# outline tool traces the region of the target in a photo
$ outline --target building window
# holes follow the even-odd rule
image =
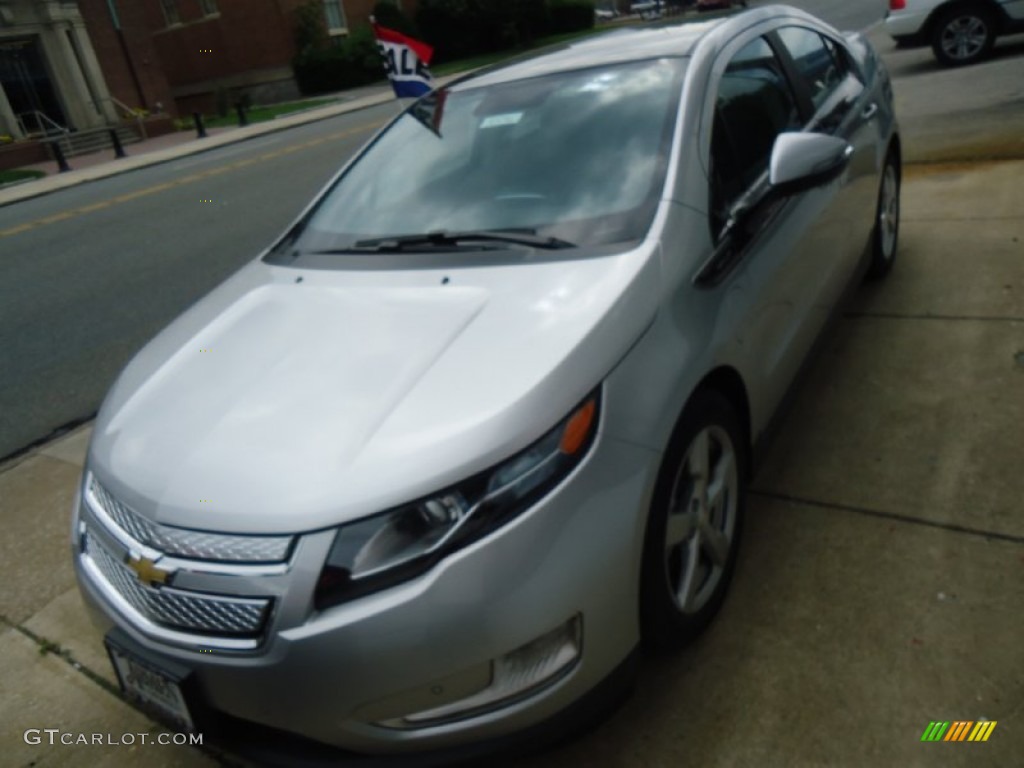
[[[161,5],[167,26],[179,25],[182,23],[177,2],[177,0],[161,0]]]
[[[333,34],[346,31],[347,26],[341,0],[325,0],[324,4],[326,16],[328,31]]]
[[[219,13],[219,9],[216,0],[200,0],[200,6],[204,16],[211,16]]]

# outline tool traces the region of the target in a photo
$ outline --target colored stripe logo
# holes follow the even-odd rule
[[[944,741],[961,742],[965,741],[976,742],[988,741],[998,721],[931,721],[920,738],[922,742],[931,742]]]

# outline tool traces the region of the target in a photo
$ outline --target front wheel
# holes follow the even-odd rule
[[[993,47],[996,37],[995,20],[990,12],[982,8],[963,6],[949,9],[938,17],[932,27],[931,41],[934,54],[940,63],[947,66],[959,66],[974,63],[985,57]]]
[[[726,398],[714,391],[700,391],[692,398],[681,417],[665,457],[648,520],[640,594],[641,622],[645,643],[660,650],[682,646],[701,632],[717,613],[725,597],[735,563],[736,552],[742,526],[748,459],[748,449],[734,408]]]
[[[901,171],[898,153],[895,148],[890,148],[883,169],[876,208],[876,215],[871,244],[872,254],[867,276],[868,280],[879,279],[887,275],[892,268],[897,253],[900,221],[900,203]]]

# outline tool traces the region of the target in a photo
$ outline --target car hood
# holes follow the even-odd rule
[[[139,513],[165,524],[228,532],[268,533],[310,530],[361,517],[445,487],[512,455],[548,431],[601,381],[653,318],[658,292],[658,261],[650,247],[621,254],[523,264],[444,270],[303,270],[253,262],[202,300],[147,345],[122,373],[100,411],[90,448],[89,467],[111,491]]]

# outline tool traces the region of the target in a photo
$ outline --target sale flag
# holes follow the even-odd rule
[[[397,96],[401,98],[417,98],[429,92],[432,88],[432,76],[427,68],[433,55],[433,47],[409,37],[401,33],[374,23],[373,28],[384,63],[385,69]]]

